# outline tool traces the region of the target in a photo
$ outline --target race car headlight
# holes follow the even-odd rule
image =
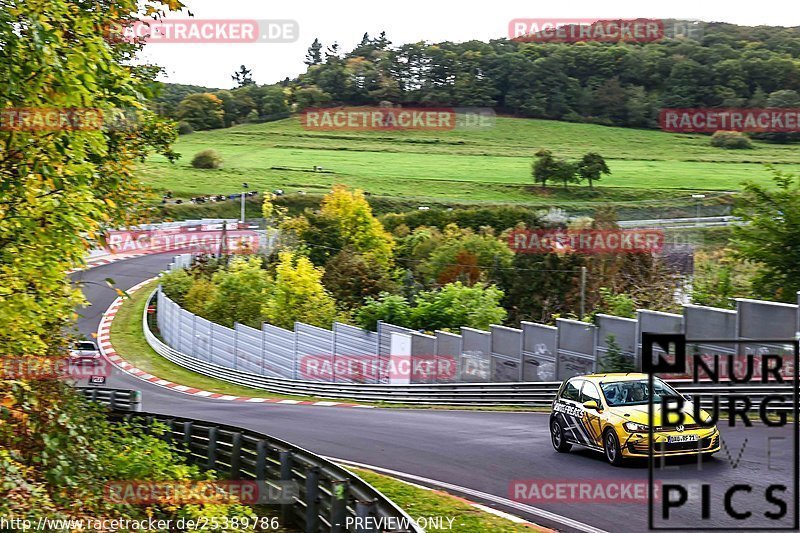
[[[644,432],[648,432],[648,426],[629,421],[624,423],[623,425],[626,430],[631,433]]]

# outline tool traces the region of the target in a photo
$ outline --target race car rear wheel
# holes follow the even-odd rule
[[[563,429],[559,421],[554,419],[551,424],[551,440],[555,450],[561,453],[565,453],[571,451],[572,445],[565,440]]]
[[[618,439],[614,431],[609,429],[606,432],[603,439],[604,445],[604,449],[606,458],[610,464],[617,466],[621,465],[623,462],[623,458]]]

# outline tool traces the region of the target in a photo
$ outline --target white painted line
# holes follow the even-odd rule
[[[314,402],[313,405],[320,406],[334,406],[339,404],[340,402],[320,401],[318,402]]]
[[[301,402],[297,400],[288,400],[284,399],[286,400],[281,400],[278,402],[276,403],[287,404],[298,404]]]
[[[522,519],[518,517],[481,504],[475,503],[471,505],[483,511],[516,523],[527,523],[527,521]]]
[[[609,533],[604,530],[592,526],[549,511],[473,489],[423,477],[370,465],[329,457],[324,458],[337,463],[363,468],[388,475],[415,481],[439,488],[469,495],[476,498],[492,502],[507,507],[560,524],[585,533]]]
[[[154,383],[158,385],[166,385],[172,382],[162,379],[159,380]]]
[[[250,398],[246,400],[246,403],[263,403],[269,401],[268,399],[264,398]]]
[[[172,387],[172,388],[181,392],[183,392],[188,390],[192,387],[185,386],[183,385],[178,385],[174,387]]]
[[[200,391],[194,394],[195,395],[205,397],[211,396],[214,393],[207,391]]]
[[[224,400],[229,401],[234,400],[238,398],[238,396],[225,395],[218,398],[220,400]]]

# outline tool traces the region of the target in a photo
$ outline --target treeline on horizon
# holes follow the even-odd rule
[[[229,91],[216,91],[201,87],[167,85],[158,100],[163,113],[176,119],[187,118],[178,111],[183,98],[197,92],[229,93],[231,102],[222,102],[229,113],[212,127],[261,119],[314,106],[393,104],[427,106],[493,107],[497,112],[516,116],[656,129],[661,108],[730,107],[800,107],[800,28],[739,26],[725,23],[699,23],[696,37],[670,37],[647,43],[543,43],[508,40],[429,43],[422,42],[394,46],[384,32],[375,38],[365,33],[359,45],[344,53],[336,43],[325,44],[315,39],[305,56],[306,73],[271,86],[256,86],[247,71],[234,77],[239,87]],[[784,141],[792,139],[786,134],[772,134],[769,140]],[[207,125],[193,124],[194,129],[206,129]]]

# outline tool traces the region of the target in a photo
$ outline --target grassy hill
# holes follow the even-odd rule
[[[498,117],[495,127],[479,130],[382,132],[325,132],[304,130],[296,117],[264,124],[248,124],[226,129],[198,132],[181,137],[175,148],[184,157],[174,165],[156,156],[143,165],[142,178],[158,190],[171,190],[179,196],[236,192],[244,180],[260,191],[281,188],[287,191],[326,192],[333,183],[344,183],[365,189],[374,195],[438,201],[523,203],[528,204],[569,204],[595,201],[644,202],[687,199],[693,191],[737,191],[745,179],[766,183],[770,177],[764,165],[768,163],[785,170],[800,171],[800,151],[794,146],[755,142],[752,150],[729,151],[711,147],[707,135],[681,135],[655,131],[541,120]],[[589,151],[599,152],[607,159],[613,174],[602,179],[600,191],[591,195],[584,184],[566,193],[533,186],[530,171],[533,154],[543,147],[562,157],[577,158]],[[209,148],[217,150],[224,158],[223,170],[195,170],[189,164],[195,152]],[[314,165],[331,172],[312,172]]]

